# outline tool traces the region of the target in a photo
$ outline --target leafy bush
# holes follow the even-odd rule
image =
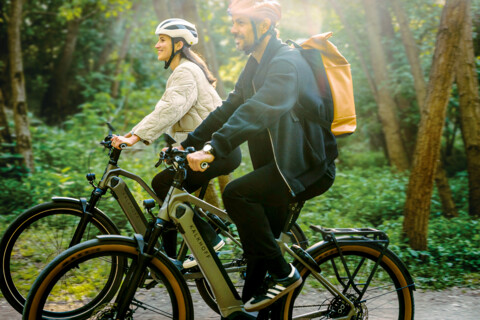
[[[401,216],[403,213],[403,207],[405,199],[405,189],[408,179],[406,175],[392,173],[388,167],[372,167],[367,170],[361,168],[345,169],[341,166],[337,170],[336,180],[330,190],[325,194],[311,200],[307,203],[306,207],[319,212],[320,215],[331,212],[343,219],[345,219],[357,227],[364,225],[377,225],[385,220]]]
[[[459,217],[450,219],[432,216],[429,223],[428,240],[428,251],[416,251],[412,249],[402,239],[402,218],[392,221],[388,221],[378,227],[389,234],[392,244],[390,248],[404,261],[419,287],[440,289],[449,286],[479,286],[480,254],[480,224],[478,220],[472,220],[466,213],[462,213]]]

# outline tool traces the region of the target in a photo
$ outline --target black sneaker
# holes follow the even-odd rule
[[[244,307],[247,312],[257,311],[266,307],[270,305],[286,294],[298,287],[303,281],[297,269],[290,264],[292,269],[291,273],[287,277],[280,279],[276,279],[272,276],[266,279],[268,282],[265,288],[261,293],[256,295],[249,300]]]
[[[188,269],[197,266],[198,264],[196,260],[193,255],[188,255],[190,256],[187,256],[183,263],[183,268],[186,269]],[[217,235],[216,241],[217,241],[213,248],[215,251],[219,251],[225,244],[225,242]]]

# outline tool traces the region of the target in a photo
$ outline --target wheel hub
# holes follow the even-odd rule
[[[333,319],[346,316],[349,314],[351,307],[349,304],[340,297],[335,297],[331,302],[328,308],[329,316]],[[349,300],[353,301],[355,307],[355,311],[354,315],[350,320],[364,320],[368,319],[368,311],[366,307],[365,303],[361,303],[356,301],[356,297],[351,294],[347,294],[346,296]]]
[[[110,304],[106,304],[98,307],[93,313],[91,318],[89,319],[96,320],[115,320],[116,318],[116,314],[117,312],[115,304],[111,303]],[[133,313],[131,309],[127,312],[127,313],[124,319],[127,320],[133,320]]]

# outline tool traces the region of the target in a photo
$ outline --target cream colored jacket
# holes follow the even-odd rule
[[[209,83],[200,67],[186,59],[182,58],[179,64],[172,73],[167,82],[166,89],[162,97],[155,107],[155,110],[145,117],[130,131],[141,138],[144,143],[149,144],[155,140],[162,134],[166,132],[170,135],[179,143],[185,140],[189,132],[193,131],[214,109],[222,104],[222,101],[212,85]]]

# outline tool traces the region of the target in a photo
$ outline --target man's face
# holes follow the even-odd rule
[[[232,26],[230,31],[234,36],[237,50],[243,51],[247,52],[254,44],[254,35],[251,22],[249,18],[245,16],[241,16],[233,15],[232,18]]]

